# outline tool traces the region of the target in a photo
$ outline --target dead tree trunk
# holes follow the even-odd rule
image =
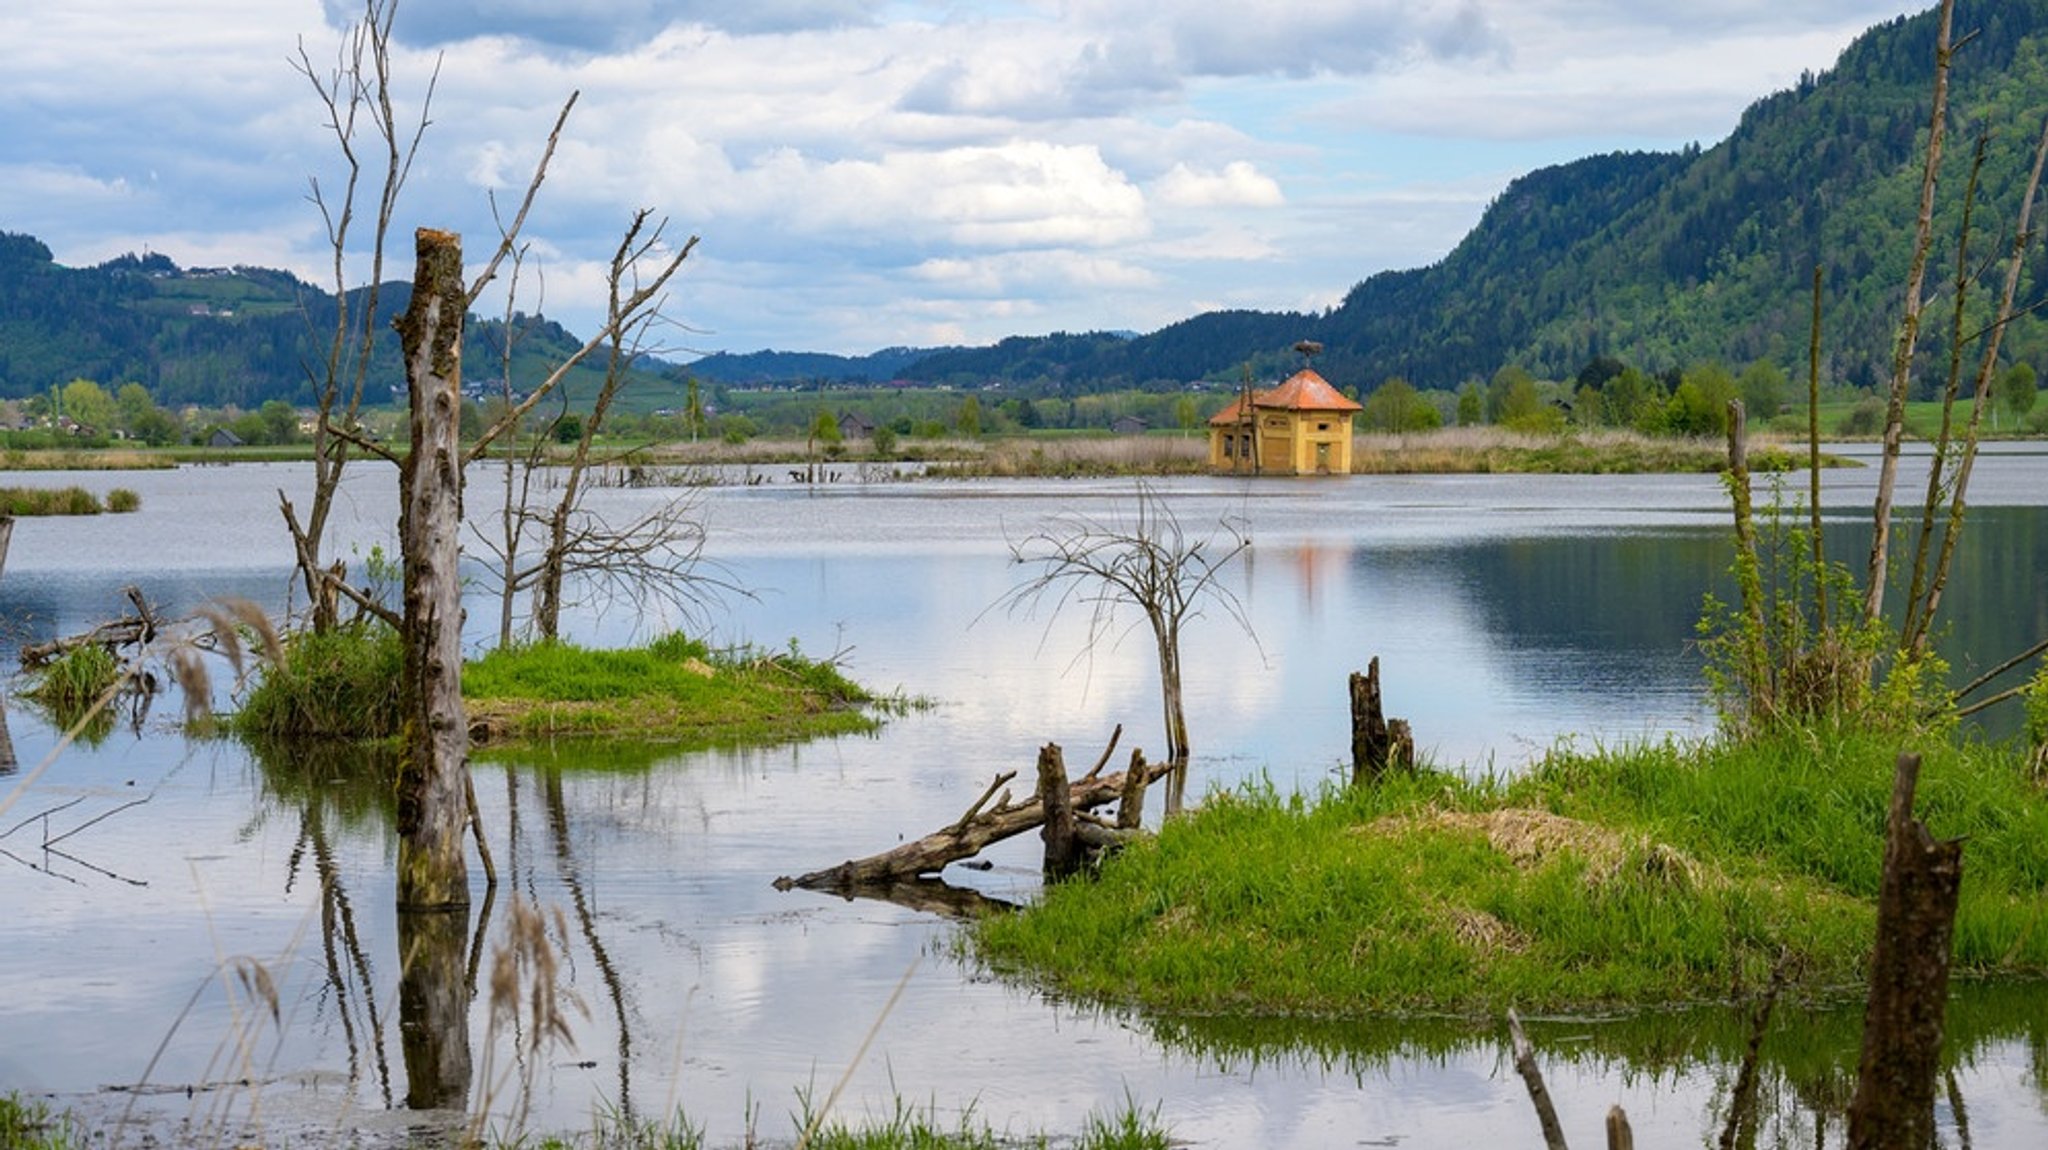
[[[1075,813],[1070,800],[1068,778],[1061,747],[1049,742],[1040,751],[1037,763],[1037,796],[1043,815],[1041,834],[1044,843],[1043,876],[1048,883],[1069,877],[1081,869],[1083,852],[1077,839]]]
[[[1920,760],[1916,754],[1899,756],[1888,820],[1884,867],[1857,1088],[1848,1113],[1850,1150],[1920,1150],[1933,1144],[1933,1107],[1943,1035],[1953,927],[1961,876],[1962,840],[1936,841],[1911,812]]]
[[[1352,785],[1356,787],[1368,785],[1383,776],[1388,769],[1413,770],[1413,739],[1405,720],[1384,718],[1378,659],[1375,655],[1370,661],[1365,675],[1354,672],[1348,677],[1352,731]]]
[[[970,858],[995,843],[1040,827],[1046,823],[1046,806],[1036,797],[1013,805],[1005,791],[992,809],[983,810],[1015,775],[1014,771],[998,775],[960,820],[938,831],[884,852],[799,876],[776,878],[774,885],[781,890],[799,888],[850,893],[938,872],[950,863]],[[1069,811],[1075,813],[1073,835],[1083,847],[1114,838],[1116,831],[1081,818],[1078,814],[1117,801],[1126,793],[1126,774],[1100,775],[1093,772],[1067,786],[1065,797]],[[1146,786],[1172,771],[1171,763],[1148,764],[1137,758],[1130,770],[1140,773]]]
[[[399,834],[397,900],[400,909],[467,908],[469,900],[464,842],[467,813],[467,724],[461,692],[461,609],[458,570],[462,469],[459,441],[460,353],[467,298],[458,235],[422,227],[416,234],[417,260],[411,304],[398,322],[410,394],[411,442],[400,472],[401,504],[400,529],[404,587],[402,696],[406,712],[396,820]]]

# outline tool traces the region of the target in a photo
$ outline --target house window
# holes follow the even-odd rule
[[[1222,443],[1222,454],[1224,458],[1233,458],[1235,453],[1235,436],[1226,434],[1221,437]]]
[[[1319,422],[1316,429],[1320,432],[1327,432],[1330,425],[1326,422]]]

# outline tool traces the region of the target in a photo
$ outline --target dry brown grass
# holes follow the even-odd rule
[[[1524,808],[1510,808],[1480,812],[1440,811],[1381,819],[1361,831],[1436,829],[1482,837],[1520,869],[1531,870],[1567,856],[1585,861],[1587,884],[1596,887],[1626,876],[1686,888],[1717,880],[1699,863],[1668,844],[1540,810]]]

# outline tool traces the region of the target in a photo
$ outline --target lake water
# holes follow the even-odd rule
[[[891,1113],[899,1100],[1020,1134],[1069,1131],[1134,1099],[1192,1145],[1282,1147],[1467,1144],[1487,1134],[1536,1139],[1529,1102],[1491,1034],[1424,1022],[1271,1023],[1120,1017],[993,980],[954,955],[951,923],[893,905],[771,889],[771,880],[880,850],[953,821],[999,770],[1024,771],[1047,740],[1090,762],[1118,722],[1128,747],[1160,748],[1156,674],[1143,630],[1089,650],[1081,619],[991,609],[1019,577],[1006,546],[1060,515],[1129,516],[1129,481],[930,482],[709,488],[695,495],[723,580],[753,590],[707,610],[715,638],[843,655],[855,678],[933,701],[870,735],[764,749],[655,756],[567,751],[546,761],[479,761],[475,785],[503,880],[497,910],[515,894],[561,910],[562,977],[589,1011],[573,1019],[578,1046],[528,1062],[535,1129],[580,1130],[600,1110],[658,1117],[680,1108],[719,1144],[791,1138],[800,1089],[821,1100],[868,1041],[834,1114]],[[5,716],[18,767],[0,778],[0,945],[11,966],[0,1002],[0,1085],[105,1116],[133,1106],[152,1132],[185,1121],[200,1135],[260,1127],[274,1140],[336,1129],[395,1143],[460,1119],[406,1109],[391,868],[395,847],[382,786],[322,761],[259,764],[237,743],[189,741],[167,728],[172,706],[49,759],[57,736],[17,701]],[[1195,793],[1259,778],[1307,791],[1343,774],[1348,751],[1345,676],[1380,658],[1389,714],[1407,717],[1425,754],[1470,771],[1514,771],[1559,739],[1612,742],[1707,731],[1691,640],[1703,589],[1721,584],[1728,559],[1726,499],[1714,477],[1454,476],[1301,481],[1174,480],[1155,489],[1191,533],[1231,520],[1253,543],[1233,582],[1253,635],[1214,610],[1188,635],[1185,657]],[[311,472],[291,464],[149,473],[22,475],[9,482],[138,490],[138,514],[19,523],[0,583],[0,614],[12,642],[75,631],[120,612],[126,583],[177,613],[224,594],[285,607],[290,564],[277,493],[303,500]],[[1556,1020],[1534,1027],[1568,1130],[1585,1142],[1620,1102],[1646,1145],[1694,1144],[1716,1132],[1742,1030],[1726,1010],[1619,1020]],[[2048,454],[2005,447],[1979,464],[1972,521],[1947,604],[1959,680],[2048,633]],[[1979,1146],[2048,1141],[2048,996],[2004,989],[1960,992],[1953,1012],[1964,1119]],[[1840,1141],[1830,1099],[1857,1035],[1854,1009],[1786,1015],[1773,1039],[1766,1144]],[[336,527],[346,555],[393,549],[396,485],[388,469],[359,467]],[[1037,891],[1034,836],[992,849],[987,872],[952,867],[947,879],[1016,902]],[[1865,538],[1874,470],[1830,471],[1823,505],[1848,554]],[[657,633],[679,622],[589,602],[572,614],[574,637],[601,645]],[[222,965],[256,958],[276,982],[280,1017],[261,1017]],[[470,1027],[478,1065],[519,1066],[478,1003]],[[676,493],[603,488],[593,498],[615,520]],[[466,1098],[504,1113],[519,1080],[492,1077]],[[469,605],[472,641],[487,642],[497,610],[480,586]],[[473,516],[495,497],[492,474],[471,476]]]

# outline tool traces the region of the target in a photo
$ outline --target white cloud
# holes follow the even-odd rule
[[[1248,161],[1232,161],[1220,171],[1198,171],[1184,162],[1177,163],[1153,185],[1153,198],[1160,204],[1176,207],[1204,208],[1225,207],[1277,207],[1285,201],[1278,183],[1260,172]]]
[[[1725,134],[1746,102],[1832,60],[1856,30],[1906,9],[1884,0],[1651,0],[1289,0],[1255,9],[1218,7],[1212,0],[1021,0],[993,7],[883,0],[451,0],[401,5],[396,73],[408,121],[439,59],[433,123],[394,224],[400,236],[424,222],[463,231],[478,252],[494,233],[487,192],[507,211],[524,187],[561,101],[581,93],[529,226],[549,313],[587,330],[601,307],[603,265],[633,209],[650,207],[705,243],[675,286],[671,313],[706,330],[706,347],[809,347],[858,352],[895,342],[989,340],[1024,330],[1160,327],[1205,305],[1284,308],[1336,296],[1371,272],[1440,259],[1506,182],[1532,165],[1620,147],[1668,147]],[[302,35],[317,67],[333,59],[337,23],[361,11],[349,0],[23,0],[0,11],[0,228],[38,233],[65,262],[87,262],[146,244],[186,263],[276,262],[312,279],[325,262],[306,180],[338,189],[340,161],[305,80],[287,65]]]

